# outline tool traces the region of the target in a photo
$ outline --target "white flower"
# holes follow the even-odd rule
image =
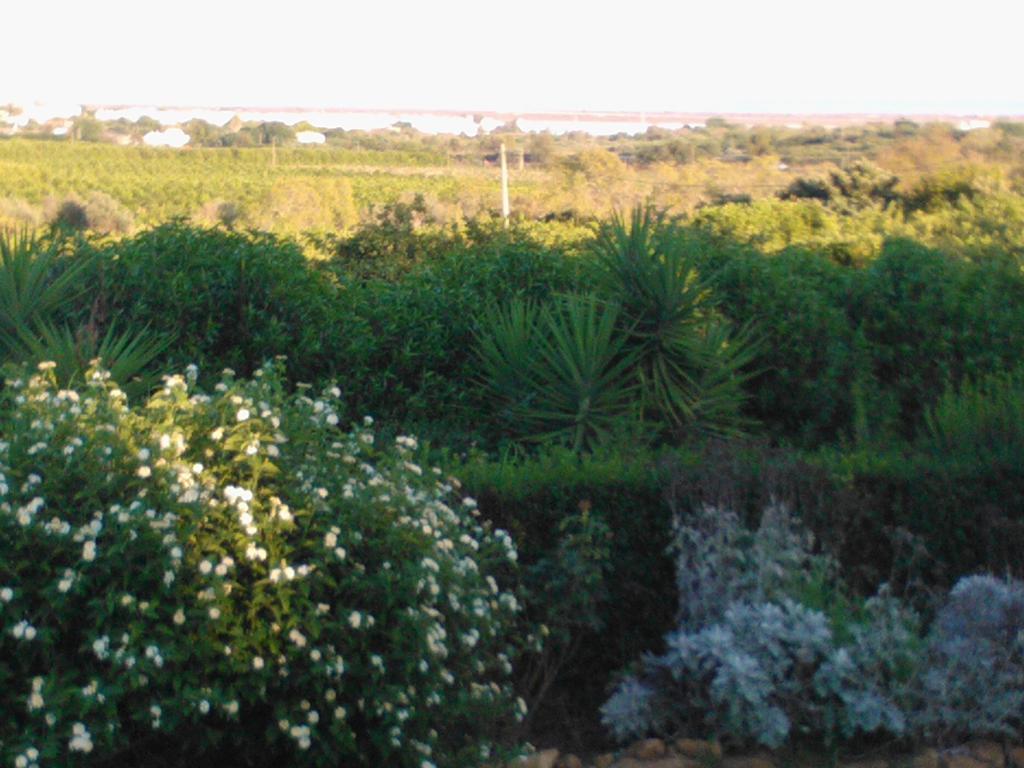
[[[150,477],[152,473],[151,468],[148,466],[142,465],[144,466],[140,466],[136,472],[137,476],[144,479]]]
[[[6,602],[10,602],[13,598],[13,589],[9,587],[5,587],[0,590],[0,601]]]
[[[180,625],[184,624],[185,620],[185,615],[182,609],[179,608],[173,615],[173,621],[176,625]]]
[[[253,658],[252,663],[253,669],[258,671],[264,669],[264,662],[263,657],[257,656]]]
[[[94,641],[92,645],[93,650],[98,659],[104,660],[108,654],[110,644],[109,637],[103,636]]]
[[[205,698],[199,702],[198,707],[200,712],[205,715],[210,711],[210,703]]]
[[[92,751],[93,745],[91,735],[83,723],[77,722],[73,724],[72,733],[72,737],[69,741],[68,747],[72,751],[79,751],[87,753]]]
[[[349,621],[350,624],[353,629],[358,629],[361,625],[362,621],[362,617],[361,613],[357,611],[350,612]]]
[[[249,410],[245,408],[242,408],[237,411],[236,416],[237,421],[243,422],[249,419],[251,415]]]

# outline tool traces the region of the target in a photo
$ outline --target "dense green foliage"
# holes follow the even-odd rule
[[[0,220],[56,227],[0,241],[0,353],[5,363],[54,362],[54,386],[92,392],[87,373],[98,356],[132,403],[121,415],[140,429],[208,433],[206,420],[233,392],[295,424],[280,475],[259,477],[271,496],[307,498],[313,471],[339,485],[358,475],[331,442],[355,439],[335,427],[373,415],[386,442],[414,431],[425,445],[377,452],[367,464],[414,489],[427,482],[406,464],[454,468],[485,521],[512,532],[520,564],[494,572],[504,586],[515,582],[523,610],[513,629],[529,647],[511,676],[532,712],[502,736],[544,742],[553,723],[571,723],[578,751],[602,743],[598,709],[618,671],[646,653],[664,659],[666,634],[680,618],[671,556],[672,528],[710,505],[755,530],[763,509],[784,503],[814,535],[834,574],[787,587],[763,610],[746,605],[675,633],[717,668],[727,661],[704,633],[708,626],[738,638],[752,622],[772,619],[784,651],[797,628],[817,628],[815,713],[807,713],[785,673],[773,678],[792,727],[809,723],[829,740],[907,732],[855,708],[871,691],[851,688],[860,668],[839,668],[843,648],[880,675],[889,661],[864,644],[873,630],[865,601],[883,582],[921,613],[923,639],[950,586],[971,572],[1024,573],[1024,383],[1024,200],[1013,164],[1020,137],[1002,128],[962,135],[908,125],[823,135],[712,125],[700,133],[592,141],[579,136],[529,142],[520,209],[549,220],[499,222],[474,195],[491,195],[486,138],[438,144],[428,137],[332,135],[327,148],[295,149],[277,128],[243,134],[262,148],[210,146],[181,152],[19,140],[0,142]],[[0,410],[10,471],[0,524],[21,537],[16,511],[34,498],[23,486],[38,461],[88,455],[99,483],[102,443],[77,445],[70,434],[36,453],[17,390],[8,386]],[[728,721],[726,698],[680,711],[674,725],[698,724],[745,742],[779,743],[788,732],[775,721]],[[198,362],[200,394],[175,406],[146,404],[161,373]],[[392,501],[374,497],[360,516],[394,570],[413,544],[370,520]],[[874,161],[780,170],[771,150],[828,161],[845,141]],[[141,435],[129,430],[116,447],[118,488],[135,494]],[[53,696],[39,671],[21,670],[12,729],[25,720],[24,696]],[[224,482],[242,470],[212,446],[188,458]],[[357,760],[389,754],[388,729],[367,720],[352,729],[374,745]],[[366,572],[343,577],[380,604],[396,598]],[[971,731],[934,713],[920,731],[940,736]],[[254,745],[290,743],[275,725],[267,735],[245,730]],[[665,205],[601,219],[591,216],[640,201]],[[220,754],[197,724],[190,754]],[[124,723],[123,746],[152,724],[141,703],[142,722]],[[191,708],[174,723],[165,705],[167,730],[205,722]],[[38,606],[64,572],[50,569],[38,587]],[[280,356],[280,377],[269,384],[263,363]],[[62,724],[64,749],[85,712]],[[58,428],[93,429],[83,412]],[[735,648],[760,659],[766,648],[737,641]],[[336,386],[342,396],[312,400],[307,394]],[[959,675],[951,661],[935,682],[944,685]],[[413,657],[399,644],[393,660],[404,669]],[[950,167],[933,173],[929,153],[947,158]],[[255,581],[240,585],[239,602],[258,593]],[[307,450],[319,456],[308,468],[291,451]],[[939,664],[942,650],[912,651]],[[262,693],[245,689],[259,711]]]

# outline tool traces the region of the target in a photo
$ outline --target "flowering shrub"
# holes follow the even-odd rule
[[[603,720],[618,739],[679,732],[714,736],[735,743],[778,747],[794,735],[832,742],[865,733],[903,734],[906,730],[905,705],[917,658],[915,618],[884,593],[867,603],[859,619],[847,626],[822,611],[795,600],[832,568],[827,558],[810,553],[809,540],[783,506],[767,509],[756,532],[745,528],[734,513],[706,507],[677,529],[678,582],[681,596],[679,628],[667,636],[665,654],[644,656],[636,672],[624,679],[602,709]]]
[[[46,363],[34,375],[9,380],[0,398],[0,656],[0,765],[85,764],[164,736],[183,754],[228,750],[241,762],[285,761],[292,766],[477,764],[491,755],[494,728],[523,713],[508,682],[515,650],[507,635],[518,608],[516,595],[502,588],[517,555],[509,535],[482,522],[473,501],[455,496],[457,483],[415,463],[416,439],[400,436],[394,446],[378,446],[369,424],[348,433],[338,428],[338,393],[285,395],[278,368],[266,367],[251,381],[236,381],[228,371],[211,395],[194,391],[196,370],[170,378],[147,402],[132,406],[104,371],[93,369],[80,391],[60,390]]]

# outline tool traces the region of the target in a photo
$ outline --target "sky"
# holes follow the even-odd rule
[[[1019,42],[1024,23],[1024,4],[1018,0],[927,1],[743,0],[587,0],[418,0],[414,2],[293,0],[289,2],[218,0],[51,0],[47,3],[6,0],[0,6],[5,31],[0,76],[0,101],[199,106],[275,106],[445,109],[511,111],[580,110],[714,112],[1024,114],[1024,63]]]

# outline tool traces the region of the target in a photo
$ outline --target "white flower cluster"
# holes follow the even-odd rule
[[[77,751],[87,753],[91,752],[93,748],[93,743],[91,735],[86,726],[80,722],[74,722],[72,729],[72,735],[68,743],[69,750],[73,752]]]
[[[170,376],[144,405],[131,407],[104,371],[93,371],[82,391],[58,390],[48,369],[8,387],[9,410],[0,412],[6,442],[0,442],[0,545],[15,553],[29,541],[51,548],[35,569],[0,586],[0,645],[44,641],[50,652],[68,653],[62,642],[70,625],[85,634],[85,652],[41,675],[24,661],[19,718],[40,718],[60,742],[46,746],[49,751],[98,752],[135,731],[116,719],[129,711],[148,729],[223,727],[232,718],[241,741],[267,725],[248,721],[246,702],[273,697],[283,737],[302,754],[333,754],[339,744],[354,744],[352,712],[374,723],[401,763],[410,749],[427,766],[445,749],[450,706],[480,706],[477,716],[457,713],[476,728],[516,710],[509,678],[514,650],[506,632],[520,605],[494,576],[517,556],[508,533],[488,529],[472,499],[459,500],[454,482],[420,463],[416,438],[401,435],[392,446],[378,444],[369,420],[348,435],[339,430],[339,391],[284,399],[266,372],[251,383],[224,379],[212,396],[192,391],[198,372],[191,368],[185,376]],[[24,730],[28,721],[0,725],[0,741]]]

